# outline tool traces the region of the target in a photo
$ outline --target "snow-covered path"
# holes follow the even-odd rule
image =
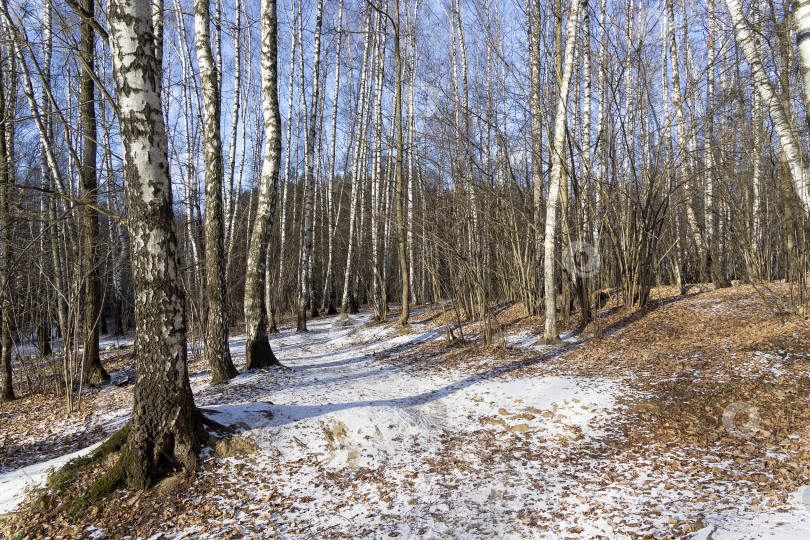
[[[237,433],[217,456],[208,448],[203,469],[188,491],[182,514],[152,525],[155,537],[267,537],[532,538],[680,536],[695,533],[698,538],[805,538],[810,536],[810,490],[790,494],[789,507],[754,506],[756,493],[727,477],[705,478],[690,473],[688,457],[659,445],[645,450],[628,442],[627,404],[647,398],[620,379],[564,375],[554,365],[563,353],[586,345],[572,336],[558,349],[537,346],[537,337],[524,327],[503,337],[516,354],[479,347],[475,357],[465,348],[460,361],[447,361],[454,349],[443,342],[441,330],[415,322],[407,334],[399,334],[390,324],[368,324],[368,312],[342,319],[333,317],[310,320],[308,334],[287,330],[271,338],[273,349],[286,367],[242,374],[226,385],[210,386],[206,370],[191,375],[196,401],[215,421],[232,426]],[[94,420],[110,428],[127,421],[131,387],[108,387],[98,393]],[[6,509],[20,500],[22,486],[43,478],[48,464],[37,464],[34,475],[20,480],[20,470],[0,476]],[[230,340],[236,363],[244,362],[244,336]],[[721,470],[728,465],[715,455],[704,456]]]
[[[503,365],[475,359],[464,369],[422,370],[411,348],[422,343],[441,340],[441,331],[414,324],[409,334],[399,335],[387,325],[358,326],[369,318],[366,312],[341,325],[339,317],[310,321],[308,334],[280,334],[272,342],[276,354],[291,369],[243,374],[226,387],[198,388],[198,402],[218,421],[245,429],[240,436],[256,444],[258,454],[220,460],[230,474],[213,473],[218,478],[249,476],[256,503],[220,495],[219,504],[237,504],[246,509],[225,527],[245,526],[245,532],[290,534],[290,516],[271,515],[262,520],[265,509],[261,503],[271,492],[298,503],[289,510],[305,534],[389,534],[410,537],[452,536],[476,538],[485,535],[526,537],[534,524],[551,518],[557,500],[564,495],[565,483],[546,463],[534,454],[539,445],[555,446],[555,459],[564,459],[567,445],[601,436],[617,410],[616,397],[622,388],[610,381],[543,375],[514,377],[515,363]],[[222,392],[246,401],[245,405],[232,404],[234,398],[223,400]],[[345,484],[327,480],[336,474],[351,486],[350,495]],[[202,535],[204,526],[187,531]]]

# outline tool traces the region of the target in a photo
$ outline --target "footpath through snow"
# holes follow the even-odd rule
[[[567,353],[582,348],[590,338],[569,336],[561,348],[541,347],[524,329],[504,336],[514,355],[477,346],[478,356],[461,361],[427,364],[427,356],[453,353],[434,326],[417,322],[402,336],[388,324],[367,324],[369,312],[347,318],[333,317],[310,320],[308,334],[287,330],[272,338],[273,349],[287,368],[241,374],[227,385],[209,386],[205,370],[191,376],[197,403],[215,420],[239,432],[216,457],[207,449],[202,473],[182,491],[180,511],[127,528],[133,524],[97,522],[83,531],[98,537],[133,535],[204,538],[281,536],[314,538],[363,536],[411,538],[619,538],[688,536],[699,538],[810,538],[810,488],[788,493],[780,506],[759,507],[750,493],[690,472],[686,455],[681,472],[662,465],[680,456],[659,447],[627,457],[628,408],[650,397],[628,385],[629,378],[575,375],[557,367]],[[48,463],[0,475],[0,513],[9,512],[22,498],[24,488],[43,480]],[[97,421],[113,428],[127,419],[131,387],[110,387],[96,395]],[[244,362],[244,337],[231,339],[236,362]]]

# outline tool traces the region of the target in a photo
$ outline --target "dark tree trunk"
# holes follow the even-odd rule
[[[4,82],[5,75],[0,67],[0,388],[0,401],[6,401],[15,399],[12,381],[11,353],[12,349],[11,328],[11,277],[12,269],[10,263],[12,256],[10,202],[10,186],[12,182],[7,143],[8,119],[8,110],[5,97],[6,86]]]
[[[51,335],[50,326],[47,320],[43,320],[38,324],[37,334],[37,338],[39,354],[43,357],[48,356],[52,353],[51,342]]]
[[[95,35],[89,19],[83,19],[81,26],[81,48],[80,53],[83,59],[80,77],[80,110],[82,129],[82,153],[81,180],[83,195],[82,213],[84,230],[83,253],[86,271],[85,290],[85,303],[83,313],[83,379],[85,383],[95,386],[105,384],[110,381],[110,377],[99,361],[99,320],[101,313],[100,279],[98,269],[99,224],[97,207],[98,201],[96,171],[97,137],[97,127],[95,105],[95,86],[92,74],[94,68],[95,46]],[[94,14],[95,0],[82,0],[82,7],[91,18]]]

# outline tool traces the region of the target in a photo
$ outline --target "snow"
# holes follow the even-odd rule
[[[12,512],[24,499],[26,494],[30,489],[42,486],[50,473],[72,460],[87,455],[101,444],[100,442],[79,451],[19,469],[0,475],[0,515]]]
[[[790,503],[793,507],[789,511],[776,513],[757,513],[753,515],[734,511],[723,513],[710,514],[703,519],[706,527],[700,530],[692,536],[692,540],[736,540],[742,538],[772,539],[787,540],[806,540],[810,534],[810,486],[802,486],[789,496]]]
[[[671,534],[672,523],[693,523],[698,515],[706,526],[693,534],[692,538],[810,538],[810,486],[791,494],[790,505],[757,505],[745,482],[691,476],[687,456],[658,447],[655,452],[629,455],[621,444],[627,437],[618,430],[627,399],[639,399],[620,381],[600,377],[562,376],[540,365],[497,359],[492,349],[478,348],[484,356],[453,365],[429,366],[431,351],[444,349],[443,330],[416,323],[405,334],[386,324],[368,324],[370,312],[308,321],[309,333],[286,331],[270,337],[273,350],[286,367],[242,373],[226,385],[210,386],[207,371],[190,377],[196,401],[213,420],[232,427],[240,438],[253,443],[257,452],[219,459],[206,449],[203,477],[213,480],[218,490],[200,496],[233,515],[201,529],[196,524],[174,532],[175,537],[216,538],[231,531],[249,535],[258,528],[268,535],[294,536],[289,524],[298,522],[309,537],[327,536],[337,532],[359,536],[397,534],[401,538],[447,537],[462,538],[524,538],[558,536],[628,538],[638,534]],[[11,511],[29,486],[42,481],[45,471],[91,449],[0,476],[0,513]],[[503,335],[508,347],[528,353],[559,354],[588,340],[588,336],[564,335],[561,349],[538,345],[541,337],[525,329]],[[110,387],[100,391],[99,420],[112,427],[126,421],[129,401],[115,397],[132,390]],[[697,500],[696,485],[713,484],[724,497],[717,501]],[[237,364],[244,363],[245,336],[231,338],[231,352]],[[291,506],[271,509],[258,502],[267,498],[291,502]],[[719,452],[704,457],[722,470],[728,458]]]
[[[504,335],[504,341],[506,345],[518,348],[537,351],[548,351],[552,349],[552,346],[542,344],[543,335],[535,333],[530,329],[523,329],[515,332],[511,332]],[[576,335],[572,332],[568,332],[560,335],[560,340],[564,343],[574,343],[578,341]]]
[[[120,349],[132,346],[135,338],[134,331],[121,336],[106,336],[99,339],[99,347],[101,351]],[[35,343],[36,335],[34,332],[29,338],[20,343],[14,344],[13,353],[14,356],[35,356],[39,354],[39,347]],[[57,337],[52,337],[50,345],[52,349],[56,351],[61,350],[62,346],[62,339]]]

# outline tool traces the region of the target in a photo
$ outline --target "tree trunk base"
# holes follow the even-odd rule
[[[203,426],[226,433],[232,433],[231,429],[204,416],[197,408],[193,414],[193,425],[189,426],[174,425],[172,432],[157,436],[166,444],[155,444],[154,439],[132,430],[130,421],[100,446],[89,459],[80,460],[77,465],[64,467],[63,471],[70,472],[99,462],[112,453],[118,452],[119,456],[112,468],[85,490],[82,496],[73,503],[74,509],[88,506],[105,496],[124,486],[133,490],[147,489],[152,486],[170,471],[183,468],[192,473],[196,471],[197,463],[196,455],[190,464],[187,455],[175,456],[175,450],[180,448],[182,453],[189,449],[174,441],[184,439],[199,451],[200,445],[210,443],[213,438]]]
[[[111,378],[107,371],[103,367],[100,362],[97,361],[88,367],[87,371],[84,376],[85,385],[86,384],[92,387],[99,386],[103,386],[109,383]]]
[[[281,364],[274,354],[270,346],[269,341],[266,336],[258,339],[246,342],[246,362],[245,371],[256,369],[261,369],[273,366],[281,366]]]
[[[560,336],[555,336],[551,337],[544,337],[541,342],[545,345],[557,345],[563,342],[562,341],[559,337]]]
[[[212,378],[211,385],[223,384],[228,382],[231,379],[240,374],[228,356],[227,362],[218,362],[216,366],[212,368]]]

